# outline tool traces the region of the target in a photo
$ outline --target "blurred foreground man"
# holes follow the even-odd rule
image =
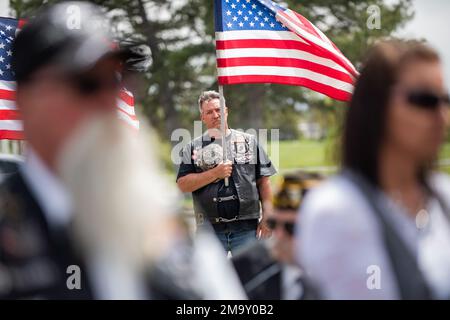
[[[210,279],[204,262],[205,256],[196,252],[197,243],[191,244],[174,216],[177,196],[161,177],[152,149],[144,140],[145,127],[140,130],[141,136],[118,121],[116,113],[116,99],[121,88],[120,77],[125,61],[133,60],[131,51],[112,49],[108,33],[110,28],[104,20],[98,8],[85,2],[66,2],[49,8],[39,14],[24,27],[14,42],[12,64],[17,82],[17,104],[22,115],[28,146],[25,163],[19,172],[8,178],[2,185],[0,191],[0,298],[81,299],[216,298],[245,298],[239,286],[233,286],[233,273],[224,265],[225,278],[232,283],[223,296],[215,289],[224,285],[213,281],[207,287],[198,281],[194,284],[180,279],[186,279],[185,271],[196,281],[196,274],[191,268],[204,275],[204,282]],[[184,269],[176,268],[180,260]],[[214,251],[205,253],[214,256]]]
[[[113,50],[109,41],[108,28],[97,8],[86,3],[68,3],[52,7],[40,13],[23,28],[14,41],[12,64],[17,83],[17,105],[21,113],[28,145],[25,163],[19,172],[5,181],[1,188],[0,197],[0,298],[56,298],[60,299],[77,298],[83,299],[102,296],[107,289],[93,282],[100,278],[93,275],[102,269],[101,262],[92,260],[90,265],[86,265],[87,258],[80,254],[81,246],[73,240],[75,225],[81,225],[74,215],[78,209],[67,181],[64,181],[63,171],[76,171],[63,161],[63,155],[68,152],[73,155],[84,156],[70,151],[82,139],[87,138],[94,143],[99,142],[93,134],[92,123],[98,123],[111,130],[110,134],[114,135],[115,125],[105,125],[110,121],[115,123],[116,101],[120,87],[119,76],[123,61],[128,58],[129,52]],[[137,287],[132,289],[128,284],[124,291],[131,290],[138,296],[141,292]],[[137,283],[136,279],[128,280],[132,287]]]
[[[177,184],[182,192],[192,192],[197,225],[201,229],[207,228],[211,223],[215,233],[226,251],[233,253],[240,247],[258,238],[265,238],[271,235],[266,223],[267,214],[270,210],[272,193],[269,178],[276,173],[274,166],[263,149],[259,146],[255,137],[249,134],[228,128],[228,108],[225,107],[224,116],[228,161],[223,162],[222,136],[220,130],[221,121],[220,110],[220,95],[214,91],[206,91],[200,95],[198,103],[201,119],[207,128],[207,132],[193,140],[184,148],[177,178]],[[227,187],[223,181],[228,178],[229,182]]]
[[[295,174],[285,176],[283,184],[280,190],[274,198],[274,212],[268,217],[267,222],[272,231],[272,235],[270,239],[252,244],[240,251],[232,260],[249,298],[257,300],[287,300],[318,299],[317,292],[309,282],[302,269],[294,262],[294,231],[301,201],[307,191],[320,183],[320,176],[313,174],[300,172]]]

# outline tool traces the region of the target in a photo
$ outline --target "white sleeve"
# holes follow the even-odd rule
[[[306,199],[299,215],[299,232],[297,238],[297,260],[305,269],[320,291],[322,298],[327,299],[399,299],[397,288],[390,263],[377,222],[367,204],[356,189],[348,182],[336,178],[311,192]]]
[[[200,231],[196,236],[194,240],[193,265],[194,274],[192,276],[197,279],[196,282],[204,295],[205,299],[216,300],[247,300],[247,295],[231,262],[226,256],[222,247],[215,235],[208,231]]]

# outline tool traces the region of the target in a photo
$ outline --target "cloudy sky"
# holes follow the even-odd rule
[[[415,16],[413,20],[408,23],[403,30],[399,31],[400,35],[410,38],[425,38],[434,48],[438,50],[443,60],[448,87],[450,87],[450,19],[449,15],[450,11],[450,1],[446,0],[413,0],[413,4],[415,12]],[[9,14],[8,6],[9,0],[0,0],[0,15],[5,16]],[[396,0],[386,0],[388,3]]]
[[[444,63],[444,67],[447,81],[447,87],[450,87],[450,19],[449,15],[450,11],[450,1],[446,0],[413,0],[415,14],[414,18],[399,33],[403,36],[410,38],[425,38],[440,54]]]
[[[9,1],[7,0],[3,0],[5,1],[0,1],[0,13],[2,16],[6,16],[8,15],[8,11]]]

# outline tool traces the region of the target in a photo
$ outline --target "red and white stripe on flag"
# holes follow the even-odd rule
[[[118,112],[118,117],[124,121],[133,128],[137,130],[139,129],[139,122],[136,116],[135,112],[134,101],[134,97],[132,93],[124,88],[120,92],[117,100]]]
[[[4,51],[0,58],[0,139],[19,140],[24,140],[24,136],[22,122],[18,111],[15,104],[16,83],[12,74],[8,75],[7,70],[11,69],[10,60],[12,53],[10,50],[14,37],[21,29],[26,22],[22,20],[0,17],[0,50]],[[134,129],[139,129],[139,122],[135,114],[134,99],[133,94],[124,88],[120,92],[117,101],[118,112],[118,117],[124,121]]]
[[[23,131],[22,122],[20,119],[20,115],[15,105],[15,87],[16,85],[14,81],[0,81],[0,139],[21,140],[24,138]]]
[[[349,100],[353,91],[355,79],[358,73],[351,63],[327,37],[316,27],[301,15],[288,9],[283,8],[268,0],[249,0],[244,2],[235,0],[216,0],[216,48],[219,85],[246,83],[273,83],[303,86],[338,100]]]
[[[16,108],[15,101],[15,82],[0,81],[0,139],[19,140],[23,140],[24,138],[22,123],[19,112]],[[139,122],[135,113],[134,98],[131,92],[125,89],[122,89],[117,100],[117,106],[118,108],[117,112],[119,119],[123,120],[128,125],[134,129],[139,130]]]

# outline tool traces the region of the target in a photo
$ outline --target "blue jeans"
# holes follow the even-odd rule
[[[256,233],[258,221],[256,218],[251,220],[244,220],[225,223],[215,224],[213,225],[214,231],[226,252],[230,251],[232,255],[240,248],[251,242],[256,240]]]

